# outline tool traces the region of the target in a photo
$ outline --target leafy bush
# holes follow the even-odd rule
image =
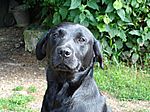
[[[42,9],[39,13],[41,17],[42,23],[42,24],[47,26],[49,27],[53,24],[57,24],[64,21],[68,21],[76,23],[79,23],[88,27],[89,27],[96,37],[97,38],[102,42],[102,45],[104,49],[104,53],[110,58],[116,61],[117,60],[121,60],[129,62],[135,63],[139,62],[140,64],[145,65],[150,63],[150,45],[149,47],[150,41],[150,14],[149,12],[150,4],[149,0],[25,0],[25,2],[28,6],[33,7],[37,6],[35,5],[37,4],[41,4],[38,6]]]

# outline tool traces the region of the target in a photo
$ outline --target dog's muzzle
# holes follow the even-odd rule
[[[56,51],[57,49],[56,53],[57,51],[57,55],[61,56],[59,57],[65,59],[71,57],[72,55],[72,50],[70,48],[66,47],[57,47]]]
[[[75,71],[79,69],[81,65],[77,58],[73,53],[73,50],[71,48],[62,46],[58,46],[55,50],[55,52],[53,56],[52,64],[55,70],[62,71],[74,72]]]

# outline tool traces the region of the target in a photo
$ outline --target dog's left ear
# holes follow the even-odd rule
[[[46,48],[47,44],[48,36],[50,32],[50,29],[39,41],[36,46],[36,56],[38,60],[42,60],[46,55]]]
[[[101,47],[99,41],[95,39],[94,38],[94,43],[93,47],[95,55],[96,61],[99,62],[101,68],[103,69],[104,67],[103,63],[103,59],[101,51]]]

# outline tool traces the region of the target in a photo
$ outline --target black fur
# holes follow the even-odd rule
[[[38,60],[42,60],[46,55],[48,60],[47,75],[47,89],[44,98],[42,107],[41,112],[111,112],[106,103],[104,96],[100,93],[98,88],[93,78],[93,66],[95,60],[99,62],[102,69],[103,67],[103,63],[101,51],[100,44],[94,37],[92,33],[85,27],[81,25],[77,24],[69,23],[63,23],[49,30],[47,34],[38,42],[36,49],[36,55]]]

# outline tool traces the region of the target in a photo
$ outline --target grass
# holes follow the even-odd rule
[[[115,97],[121,100],[150,100],[150,74],[141,70],[137,71],[134,67],[132,68],[124,66],[124,64],[119,64],[118,66],[113,64],[108,64],[104,70],[100,70],[100,69],[96,67],[95,70],[95,75],[94,75],[99,88],[104,91],[106,91]]]
[[[99,69],[101,68],[95,67],[95,70],[94,75],[99,88],[102,90],[107,92],[117,98],[121,100],[150,100],[150,77],[150,73],[140,70],[138,70],[133,67],[128,67],[123,64],[117,64],[119,65],[111,64],[107,64],[104,70]],[[5,98],[0,98],[0,112],[11,112],[9,111],[18,112],[35,112],[35,110],[33,110],[27,107],[28,103],[34,100],[33,94],[30,94],[37,92],[37,90],[35,86],[31,86],[27,88],[25,88],[22,86],[18,86],[13,89],[14,94],[12,96]],[[19,94],[18,91],[25,91],[28,93],[25,95]],[[149,112],[146,110],[139,110],[136,112]]]
[[[13,91],[21,91],[25,88],[22,86],[18,86],[14,88]]]
[[[149,110],[140,110],[137,112],[150,112]]]
[[[16,91],[20,91],[24,90],[24,87],[22,86],[18,86],[14,88],[13,91],[14,91],[12,95],[12,96],[5,98],[0,98],[0,112],[11,112],[9,111],[14,112],[34,112],[36,111],[27,107],[28,103],[34,100],[34,97],[30,94],[28,94],[24,95],[16,92]],[[30,86],[26,91],[31,93],[36,92],[36,87],[32,86]]]
[[[34,93],[38,91],[37,90],[35,86],[31,86],[26,90],[30,93]]]
[[[10,97],[8,98],[1,98],[0,101],[0,110],[3,111],[7,111],[5,110],[10,111],[21,112],[19,111],[26,112],[32,112],[32,110],[27,108],[26,106],[28,102],[32,101],[33,99],[33,97],[29,95],[30,96],[27,96],[19,94],[15,94]]]
[[[131,110],[126,112],[150,112],[150,111],[146,109],[147,110],[143,109],[139,109],[141,110]]]

